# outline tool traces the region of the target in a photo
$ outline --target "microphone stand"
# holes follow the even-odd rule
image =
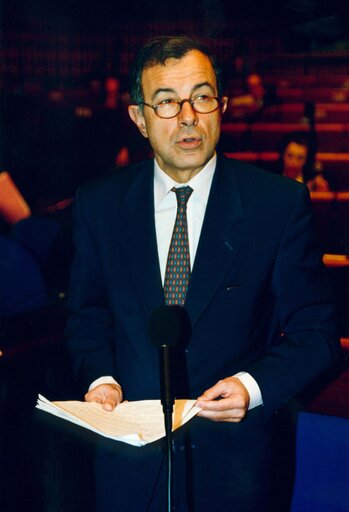
[[[179,341],[182,335],[183,326],[182,324],[182,308],[180,308],[181,314],[179,314],[178,307],[163,305],[154,310],[150,317],[148,329],[150,338],[159,350],[160,380],[160,390],[161,402],[164,415],[165,434],[166,440],[167,474],[167,512],[172,512],[173,508],[172,498],[173,486],[173,473],[172,469],[174,454],[172,432],[172,420],[174,400],[174,393],[172,387],[172,382],[171,347],[174,347]]]
[[[174,400],[171,387],[170,347],[167,345],[162,345],[160,349],[160,369],[162,386],[161,393],[161,401],[164,415],[164,419],[166,440],[167,484],[167,512],[172,512],[172,502],[173,480],[172,466],[173,464],[173,450],[172,427],[172,420]]]

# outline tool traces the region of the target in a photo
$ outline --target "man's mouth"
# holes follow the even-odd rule
[[[194,149],[200,146],[201,144],[201,140],[200,138],[190,137],[183,137],[182,139],[178,140],[177,145],[184,149]]]

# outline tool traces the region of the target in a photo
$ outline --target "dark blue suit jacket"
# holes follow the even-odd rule
[[[191,278],[185,307],[190,317],[192,332],[186,353],[189,393],[193,399],[219,380],[242,370],[249,372],[260,386],[264,405],[248,413],[246,420],[238,424],[216,423],[201,419],[191,422],[192,435],[200,446],[200,439],[209,438],[231,451],[264,437],[266,424],[273,413],[332,363],[338,351],[338,344],[331,293],[312,226],[311,205],[306,187],[294,181],[283,178],[242,163],[219,156]],[[159,399],[158,352],[149,339],[147,326],[152,311],[164,302],[158,259],[154,219],[153,178],[153,162],[145,162],[84,186],[78,192],[75,203],[77,252],[72,271],[69,305],[73,313],[67,327],[67,335],[79,379],[87,387],[95,378],[111,374],[121,385],[127,400]]]

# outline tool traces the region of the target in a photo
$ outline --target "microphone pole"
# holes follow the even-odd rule
[[[174,455],[173,450],[172,425],[172,420],[174,400],[174,395],[172,387],[171,354],[171,349],[179,340],[181,333],[181,320],[176,307],[164,305],[153,311],[149,323],[149,334],[155,346],[159,348],[160,387],[161,391],[161,402],[164,415],[164,419],[166,443],[167,471],[167,512],[172,512],[173,508],[172,502],[173,476],[172,468]]]
[[[160,347],[159,353],[160,373],[162,385],[161,400],[164,416],[165,433],[166,441],[167,467],[167,511],[172,512],[172,501],[173,479],[172,467],[173,465],[173,450],[172,427],[172,420],[174,399],[173,396],[171,382],[171,368],[170,363],[171,359],[170,356],[171,346],[164,345]]]

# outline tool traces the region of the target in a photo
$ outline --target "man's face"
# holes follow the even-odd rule
[[[307,158],[308,150],[306,146],[295,142],[290,142],[285,149],[283,157],[284,169],[283,174],[291,178],[296,178],[303,173],[303,168],[306,162]]]
[[[226,108],[226,99],[221,108],[209,114],[196,113],[188,102],[184,103],[178,116],[170,119],[163,119],[158,117],[152,108],[145,106],[143,112],[135,105],[129,107],[130,118],[137,124],[143,136],[147,137],[152,147],[159,166],[170,176],[177,181],[185,182],[201,170],[213,155],[220,135],[220,126],[221,116]],[[145,103],[152,105],[168,100],[194,99],[202,95],[211,96],[218,96],[216,76],[209,58],[197,50],[192,50],[180,59],[168,59],[165,65],[155,65],[144,70],[142,77],[142,84]]]

